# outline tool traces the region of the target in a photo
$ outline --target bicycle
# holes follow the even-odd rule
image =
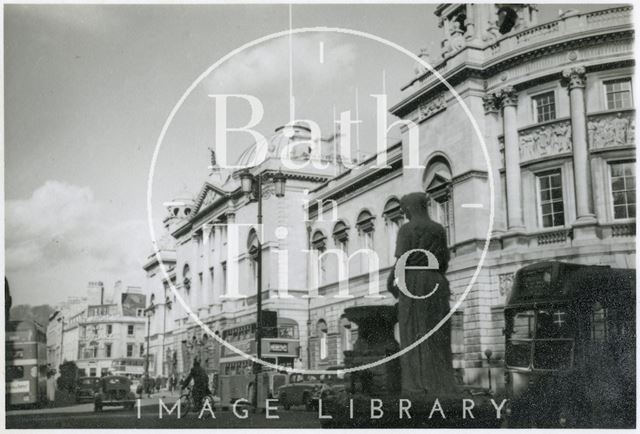
[[[179,396],[180,404],[180,408],[181,416],[186,416],[192,409],[196,409],[196,405],[193,394],[193,386],[188,386],[184,389],[185,391]],[[214,411],[215,407],[215,402],[213,394],[209,391],[202,399],[201,405],[198,411],[198,416],[207,401],[209,402],[209,408]]]

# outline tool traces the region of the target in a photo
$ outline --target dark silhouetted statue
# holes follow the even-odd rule
[[[399,258],[410,250],[421,249],[430,252],[437,261],[437,269],[433,261],[429,264],[427,254],[420,252],[414,252],[408,255],[406,267],[424,267],[428,265],[433,269],[405,269],[406,291],[416,297],[426,297],[422,299],[411,298],[398,288],[398,278],[393,271],[389,277],[388,289],[398,300],[398,315],[401,349],[408,347],[434,328],[450,311],[450,289],[445,275],[450,257],[444,228],[429,218],[427,210],[427,201],[424,193],[411,193],[401,198],[400,205],[409,221],[400,228],[396,246],[395,257]],[[429,396],[452,395],[455,391],[455,380],[452,362],[450,321],[448,321],[422,343],[405,354],[401,358],[402,395],[416,398]]]

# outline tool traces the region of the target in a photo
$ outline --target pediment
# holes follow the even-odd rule
[[[205,208],[219,199],[226,196],[227,194],[226,192],[218,187],[206,182],[202,188],[196,200],[196,204],[195,214],[197,214],[201,209]]]
[[[435,173],[432,178],[426,189],[429,193],[429,191],[437,190],[450,184],[451,180],[437,173]]]

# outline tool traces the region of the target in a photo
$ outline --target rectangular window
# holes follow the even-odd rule
[[[108,368],[101,368],[101,376],[103,377],[108,375]]]
[[[127,328],[127,334],[130,336],[134,335],[134,325],[128,325]]]
[[[561,173],[559,170],[547,172],[537,175],[539,207],[539,217],[543,228],[549,227],[564,226],[565,222],[564,217],[564,209],[562,188]]]
[[[145,349],[144,344],[145,343],[140,344],[139,351],[140,357],[143,357],[145,353]]]
[[[109,344],[105,344],[105,356],[106,358],[110,358],[111,357],[112,345],[113,344],[107,343]]]
[[[112,326],[113,325],[109,324],[107,326],[107,335],[111,335],[113,331]]]
[[[606,98],[606,108],[609,110],[632,108],[632,100],[631,81],[628,77],[619,79],[604,81],[604,85]]]
[[[133,357],[134,345],[132,344],[127,344],[126,350],[127,356],[128,357]]]
[[[550,91],[532,97],[533,105],[533,110],[536,123],[544,122],[556,119],[555,95],[555,91]]]
[[[90,377],[96,377],[97,373],[97,369],[95,368],[90,368]]]
[[[612,200],[614,219],[620,219],[635,218],[635,162],[618,162],[610,164],[610,173]]]

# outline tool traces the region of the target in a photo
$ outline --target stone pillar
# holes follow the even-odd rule
[[[211,257],[211,246],[210,239],[212,231],[212,224],[205,224],[202,229],[203,251],[203,262],[204,266],[203,275],[203,293],[201,298],[203,302],[202,307],[208,309],[208,307],[211,303],[213,282],[212,282],[210,277]]]
[[[483,105],[485,113],[485,141],[488,145],[488,149],[492,166],[492,173],[494,184],[494,200],[495,206],[494,215],[493,234],[499,234],[505,232],[506,228],[506,219],[504,213],[504,199],[502,193],[502,186],[500,168],[502,164],[498,140],[497,141],[499,123],[498,118],[500,98],[494,93],[483,96]]]
[[[585,92],[586,70],[582,65],[565,69],[562,74],[570,96],[570,107],[573,151],[573,163],[577,219],[573,226],[578,230],[573,234],[578,238],[583,235],[596,235],[594,226],[596,222],[595,214],[593,213],[592,186],[589,154],[587,138],[587,131],[584,92]],[[586,226],[592,226],[592,229],[581,230]]]
[[[214,278],[212,284],[212,302],[215,306],[220,304],[220,298],[222,291],[222,274],[221,261],[222,239],[222,229],[219,223],[214,226],[214,249],[213,254]]]
[[[521,174],[519,158],[519,139],[517,127],[517,94],[514,88],[510,86],[501,90],[500,96],[502,105],[503,113],[504,155],[505,164],[507,199],[508,225],[509,232],[522,232],[524,228],[521,195]]]

